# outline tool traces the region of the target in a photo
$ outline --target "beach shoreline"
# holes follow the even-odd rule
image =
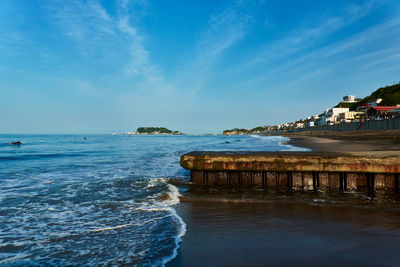
[[[311,149],[313,151],[338,152],[349,152],[372,151],[400,151],[400,130],[394,130],[392,131],[362,131],[340,132],[318,131],[283,134],[282,136],[289,138],[287,144],[299,147]]]

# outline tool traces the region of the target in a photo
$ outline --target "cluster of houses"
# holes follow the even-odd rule
[[[270,126],[268,131],[297,129],[301,128],[312,127],[319,125],[330,125],[369,120],[377,120],[391,118],[400,116],[400,105],[392,106],[378,106],[383,100],[379,98],[370,101],[357,107],[356,111],[352,111],[347,107],[335,107],[326,109],[324,113],[318,115],[314,115],[305,119],[297,121],[293,123],[288,123]],[[343,96],[343,101],[344,105],[353,103],[357,103],[362,100],[352,95]]]

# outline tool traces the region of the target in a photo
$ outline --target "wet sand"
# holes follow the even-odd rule
[[[391,131],[367,131],[345,132],[334,132],[324,131],[306,132],[287,134],[283,135],[289,138],[288,144],[300,147],[312,149],[314,151],[348,152],[369,151],[400,151],[400,131],[396,130]]]
[[[400,151],[400,143],[394,142],[391,140],[343,140],[331,138],[321,137],[302,136],[302,137],[294,136],[296,137],[291,137],[287,143],[299,147],[308,148],[314,151],[344,152],[367,151]]]
[[[330,207],[291,203],[249,203],[241,202],[237,203],[214,201],[185,201],[177,206],[177,212],[187,224],[187,232],[182,241],[178,256],[167,266],[397,266],[400,261],[400,253],[398,253],[398,245],[400,241],[400,211],[395,210],[366,209],[342,207]]]

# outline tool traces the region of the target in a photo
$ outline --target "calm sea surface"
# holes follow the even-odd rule
[[[286,139],[280,137],[230,136],[136,136],[88,135],[84,141],[83,135],[0,135],[0,265],[88,265],[111,264],[162,265],[175,258],[180,241],[186,230],[186,224],[176,213],[174,207],[179,202],[180,188],[167,182],[173,178],[175,185],[188,183],[190,173],[179,166],[179,159],[182,154],[195,150],[262,150],[267,151],[296,150],[296,148],[282,143]],[[18,140],[22,141],[22,146],[12,146],[7,143]]]

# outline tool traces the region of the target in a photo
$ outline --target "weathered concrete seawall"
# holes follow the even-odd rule
[[[400,130],[400,116],[395,118],[386,119],[378,120],[369,120],[362,122],[354,122],[342,124],[328,125],[317,125],[313,127],[309,127],[284,131],[277,131],[271,134],[293,133],[309,131],[337,131],[341,132],[350,131],[379,131],[396,130]]]
[[[264,187],[274,187],[280,189],[327,190],[337,189],[344,190],[399,190],[400,158],[400,152],[370,152],[348,153],[314,152],[225,152],[197,151],[183,155],[180,162],[182,167],[191,171],[191,179],[195,184],[213,186]]]

